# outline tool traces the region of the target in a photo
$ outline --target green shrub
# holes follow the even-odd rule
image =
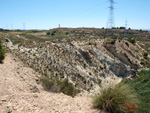
[[[66,43],[71,43],[71,40],[67,40]]]
[[[116,85],[110,85],[106,88],[101,88],[103,89],[99,92],[101,93],[96,94],[93,98],[93,106],[102,110],[104,110],[110,113],[123,113],[127,112],[127,108],[125,104],[126,103],[135,103],[136,105],[137,101],[138,103],[137,96],[134,89],[132,89],[128,84],[122,83],[120,83]]]
[[[150,68],[150,61],[146,60],[142,61],[139,63],[145,67]]]
[[[50,35],[50,32],[47,32],[47,35]]]
[[[144,55],[144,57],[146,60],[148,56],[148,52],[144,52],[143,57]]]
[[[120,29],[125,29],[125,27],[120,27]]]
[[[42,76],[40,79],[43,85],[46,90],[50,90],[54,84],[54,80],[53,82],[49,77],[46,76]]]
[[[80,91],[73,86],[74,85],[67,80],[69,79],[61,80],[60,80],[56,77],[50,78],[45,75],[46,76],[42,76],[41,79],[41,81],[45,89],[49,91],[55,92],[59,93],[57,92],[61,92],[65,94],[73,97],[77,95],[75,94],[78,94]]]
[[[129,48],[129,45],[126,41],[125,43]]]
[[[108,42],[111,42],[112,40],[112,38],[109,38],[109,37],[105,39],[107,43]]]
[[[128,37],[128,41],[133,44],[137,43],[136,42],[135,39],[134,39],[130,37]]]
[[[127,83],[133,87],[136,91],[139,97],[140,103],[138,104],[139,108],[137,111],[139,113],[150,113],[150,70],[148,71],[144,71],[138,72],[139,76],[138,76],[132,80],[127,80]]]
[[[54,36],[56,33],[56,31],[53,31],[51,34],[51,36]]]
[[[123,37],[119,37],[118,35],[117,39],[120,41],[124,38]]]
[[[2,63],[5,57],[5,50],[2,44],[2,40],[0,38],[0,63]]]
[[[80,92],[79,90],[75,89],[75,88],[72,83],[70,83],[69,84],[68,79],[66,79],[62,81],[60,85],[60,92],[63,92],[65,94],[73,97],[77,95],[76,94]]]
[[[110,38],[106,38],[106,42],[110,43],[114,45],[116,41],[115,39]]]
[[[93,43],[92,42],[88,42],[87,45],[93,45]]]
[[[70,34],[68,33],[70,32],[66,32],[66,35]]]

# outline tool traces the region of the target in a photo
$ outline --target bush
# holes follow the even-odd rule
[[[70,32],[66,32],[66,35],[70,34],[68,33]]]
[[[5,50],[2,44],[2,40],[0,38],[0,63],[2,63],[5,57]]]
[[[62,81],[60,85],[60,92],[63,92],[65,94],[73,97],[77,95],[76,94],[80,92],[79,90],[75,89],[76,88],[72,85],[74,84],[69,83],[68,80],[69,79],[66,79]]]
[[[134,103],[136,104],[138,102],[136,92],[135,94],[135,90],[133,90],[128,84],[122,83],[120,83],[116,85],[110,85],[106,88],[104,88],[99,92],[101,93],[96,94],[93,98],[93,106],[102,110],[104,110],[110,113],[123,113],[127,112],[127,108],[125,104],[128,103]]]
[[[138,104],[139,108],[137,111],[139,113],[150,113],[150,70],[148,71],[144,71],[138,72],[139,76],[138,76],[132,80],[128,80],[127,83],[133,87],[136,91],[139,97],[140,103]]]
[[[150,68],[150,61],[145,59],[146,60],[141,60],[140,64],[144,66],[145,67]]]
[[[47,32],[47,35],[50,35],[50,32]]]
[[[93,43],[92,42],[88,42],[87,45],[93,45]]]
[[[135,39],[134,39],[130,37],[128,37],[128,41],[133,44],[137,43],[136,42]]]
[[[148,52],[144,52],[143,57],[144,55],[144,57],[146,60],[148,56]]]
[[[116,40],[111,38],[106,38],[106,42],[111,43],[113,46],[115,44]]]
[[[106,38],[106,40],[105,38],[106,42],[111,42],[112,40],[112,38]]]
[[[72,83],[69,83],[68,79],[62,80],[60,80],[56,77],[50,78],[45,75],[46,76],[42,76],[41,79],[41,81],[45,89],[49,91],[56,92],[56,93],[61,92],[65,94],[73,97],[77,95],[75,94],[78,94],[80,91],[74,87]]]
[[[120,29],[125,29],[125,27],[120,27]]]
[[[40,79],[43,85],[46,90],[51,90],[52,86],[54,85],[54,81],[50,79],[50,78],[46,76],[42,76]]]
[[[56,33],[56,31],[53,31],[51,34],[51,36],[54,36]]]

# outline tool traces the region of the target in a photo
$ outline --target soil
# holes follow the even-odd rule
[[[28,67],[25,66],[19,59],[12,55],[12,54],[8,53],[5,59],[3,64],[0,64],[0,113],[99,113],[100,111],[96,109],[93,109],[92,106],[91,97],[86,95],[79,95],[74,98],[68,96],[61,93],[54,93],[45,91],[39,81],[40,74],[36,72],[32,69]]]

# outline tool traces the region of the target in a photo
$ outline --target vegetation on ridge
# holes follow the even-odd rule
[[[1,64],[4,59],[5,57],[5,50],[2,44],[2,39],[0,39],[0,62]]]

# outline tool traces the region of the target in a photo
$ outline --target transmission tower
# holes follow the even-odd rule
[[[109,0],[110,4],[109,9],[109,13],[107,25],[107,28],[112,29],[114,27],[115,27],[114,14],[114,2],[115,4],[114,0]]]
[[[8,27],[6,23],[6,28],[5,28],[7,31],[7,27]]]
[[[25,30],[25,23],[23,23],[23,30]]]
[[[13,24],[11,24],[11,30],[13,30]]]
[[[124,34],[124,38],[127,38],[127,29],[128,21],[126,19],[125,24],[125,29]]]

